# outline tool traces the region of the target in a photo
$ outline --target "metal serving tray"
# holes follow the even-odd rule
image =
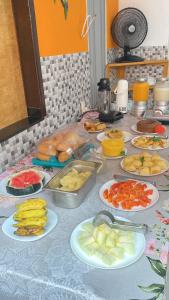
[[[152,119],[160,122],[165,125],[169,125],[169,110],[164,113],[162,111],[158,110],[148,110],[144,113],[143,118],[146,119]]]
[[[64,208],[75,208],[79,206],[84,200],[86,196],[89,192],[94,186],[96,182],[96,178],[97,174],[101,168],[102,166],[102,162],[86,161],[78,160],[74,160],[65,167],[58,173],[44,186],[44,190],[50,191],[53,197],[53,200],[56,206]],[[60,185],[60,179],[68,173],[72,168],[77,170],[80,171],[90,171],[91,173],[90,177],[85,181],[81,188],[77,190],[72,192],[64,191],[59,189]],[[53,188],[51,186],[54,181],[56,186],[57,187]]]

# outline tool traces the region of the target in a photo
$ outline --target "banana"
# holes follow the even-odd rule
[[[33,198],[31,199],[25,200],[25,201],[17,205],[16,206],[17,210],[13,217],[14,221],[16,221],[13,225],[16,229],[15,233],[14,234],[22,236],[36,236],[41,235],[44,233],[45,229],[44,227],[46,226],[48,220],[47,215],[47,203],[44,199],[40,198]]]
[[[13,218],[14,218],[14,220],[18,221],[22,221],[24,219],[33,218],[37,218],[45,216],[47,212],[45,209],[39,209],[34,210],[22,211],[16,213]]]
[[[29,226],[40,226],[44,227],[46,225],[47,221],[47,217],[45,215],[44,217],[38,218],[30,218],[22,220],[15,224],[13,224],[13,227],[17,227],[19,228]]]
[[[40,198],[36,198],[32,199],[29,199],[25,201],[20,204],[16,205],[17,210],[18,212],[23,211],[34,210],[41,209],[46,207],[47,203],[44,199]]]

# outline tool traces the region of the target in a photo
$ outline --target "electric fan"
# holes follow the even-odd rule
[[[123,62],[136,62],[143,61],[144,59],[138,56],[131,55],[130,50],[136,48],[142,44],[146,37],[148,30],[148,25],[147,20],[143,13],[139,10],[135,8],[131,7],[122,10],[116,15],[112,23],[111,28],[111,32],[114,42],[120,47],[124,49],[124,56],[120,57],[121,58],[116,59],[116,62],[122,63]]]

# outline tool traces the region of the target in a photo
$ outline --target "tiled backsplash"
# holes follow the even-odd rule
[[[162,77],[162,67],[160,66],[135,66],[137,67],[132,67],[126,68],[126,79],[130,82],[132,82],[136,80],[141,77],[154,77],[158,79]],[[146,60],[160,60],[168,59],[168,48],[165,46],[156,46],[148,47],[140,46],[139,48],[131,50],[132,55],[137,55],[142,57]],[[108,49],[107,54],[107,59],[108,63],[111,63],[115,61],[115,58],[119,57],[123,55],[123,50],[119,48],[115,48],[111,49]],[[111,81],[113,85],[117,80],[115,72],[112,72]]]
[[[88,53],[77,53],[75,54],[51,57],[41,57],[41,65],[46,107],[47,115],[44,120],[39,123],[20,133],[0,144],[0,172],[1,172],[31,151],[36,143],[43,137],[47,136],[60,126],[76,119],[80,114],[80,107],[81,101],[84,101],[87,106],[90,106],[90,72],[89,57]]]
[[[77,53],[75,54],[58,56],[54,57],[45,57],[41,58],[41,64],[45,98],[47,115],[43,121],[20,133],[0,144],[0,173],[9,166],[15,164],[15,162],[23,157],[32,150],[35,144],[43,137],[47,136],[60,126],[71,121],[75,120],[80,113],[80,107],[81,101],[84,101],[87,106],[90,106],[90,98],[91,94],[90,83],[90,74],[89,53]],[[162,77],[162,68],[158,66],[143,67],[127,68],[126,77],[131,80],[135,80],[139,77],[155,76],[157,78]],[[141,47],[132,51],[133,54],[143,56],[146,60],[155,59],[168,59],[168,51],[167,47]],[[120,56],[122,53],[122,49],[116,48],[118,49],[108,49],[107,54],[109,63],[114,61],[116,57]],[[116,74],[113,74],[112,81],[116,81]]]

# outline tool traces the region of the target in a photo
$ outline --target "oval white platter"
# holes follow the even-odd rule
[[[16,235],[15,236],[14,231],[16,231],[16,228],[12,226],[16,221],[14,221],[13,217],[15,213],[5,220],[2,226],[2,230],[4,234],[13,239],[19,241],[27,242],[39,240],[40,239],[47,235],[56,225],[58,222],[58,218],[56,214],[56,213],[49,209],[48,210],[47,209],[48,213],[47,215],[48,219],[47,225],[45,227],[45,231],[42,235],[36,236],[22,236]]]
[[[151,132],[153,133],[142,132],[137,130],[137,125],[135,124],[134,123],[131,127],[131,128],[134,132],[144,135],[142,134],[147,135],[145,134],[150,135],[158,135],[158,133],[155,133]]]
[[[106,127],[103,129],[93,131],[91,130],[87,130],[85,127],[84,125],[84,128],[88,133],[101,133],[105,130],[106,130],[107,127],[105,123],[101,122],[99,122],[105,124]]]
[[[106,129],[102,129],[102,130],[91,131],[89,130],[90,131],[87,130],[88,133],[101,133]]]
[[[119,207],[119,208],[114,207],[112,203],[110,203],[104,198],[103,194],[105,190],[110,188],[112,184],[119,182],[115,180],[111,180],[102,185],[99,191],[99,195],[101,199],[105,204],[114,209],[124,211],[130,211],[128,212],[137,211],[141,211],[146,209],[154,205],[159,199],[159,193],[156,187],[150,183],[149,183],[142,181],[134,179],[136,181],[139,183],[145,183],[147,185],[147,189],[151,189],[153,190],[153,194],[151,195],[149,195],[149,197],[151,200],[152,201],[151,204],[146,207],[142,207],[142,206],[135,207],[129,210],[125,209]]]
[[[117,157],[110,156],[106,156],[102,154],[102,149],[100,146],[99,148],[95,150],[96,156],[98,153],[98,158],[99,156],[102,157],[104,159],[110,160],[114,160],[122,158],[127,154],[127,149],[125,149],[125,154],[124,155],[116,156]]]
[[[92,222],[94,218],[90,218],[90,219],[84,221],[77,226],[73,231],[71,235],[70,242],[71,248],[76,257],[81,261],[86,264],[95,268],[106,269],[118,269],[126,267],[134,263],[138,260],[140,259],[144,252],[146,244],[145,238],[143,233],[141,233],[135,232],[135,243],[136,249],[135,254],[131,256],[126,254],[125,254],[124,258],[120,260],[112,266],[108,266],[100,260],[95,256],[90,256],[85,253],[81,248],[79,245],[78,241],[78,237],[81,231],[83,230],[82,227],[84,223]],[[114,217],[118,219],[130,222],[128,219],[116,216]]]
[[[131,140],[133,136],[132,135],[131,133],[126,131],[122,131],[124,136],[123,138],[125,143]],[[97,135],[97,140],[101,142],[105,139],[107,138],[109,137],[107,137],[105,132],[103,132]]]
[[[34,195],[42,191],[43,188],[43,184],[36,192],[25,195],[17,196],[11,194],[7,192],[6,188],[7,184],[7,182],[8,182],[10,178],[13,174],[11,174],[0,181],[0,194],[4,196],[19,198],[23,198]],[[41,172],[44,177],[44,185],[48,183],[47,182],[51,179],[51,176],[47,173],[42,171],[38,171],[40,174]]]
[[[150,177],[160,175],[166,172],[169,168],[169,162],[167,160],[163,159],[161,159],[165,161],[167,165],[166,169],[165,169],[160,172],[155,174],[145,175],[140,175],[139,173],[135,172],[131,172],[126,170],[124,166],[124,158],[120,163],[122,169],[126,172],[130,174],[136,175],[142,177]]]
[[[135,147],[139,149],[141,149],[155,151],[161,150],[169,148],[169,139],[165,140],[167,141],[167,144],[164,148],[160,147],[152,148],[151,146],[147,147],[147,148],[135,145],[134,143],[138,138],[143,137],[154,137],[151,135],[146,135],[142,136],[137,136],[132,139],[131,144]]]

